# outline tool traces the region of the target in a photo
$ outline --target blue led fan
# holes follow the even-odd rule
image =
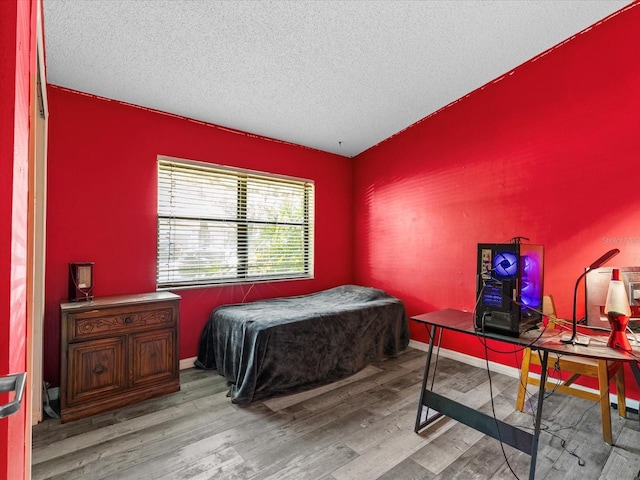
[[[493,260],[493,267],[494,271],[498,277],[510,277],[516,275],[518,267],[518,258],[516,254],[509,252],[501,252],[496,255]]]

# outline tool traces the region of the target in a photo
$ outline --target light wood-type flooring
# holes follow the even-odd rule
[[[528,478],[529,456],[513,449],[498,442],[448,418],[443,418],[419,435],[413,432],[426,353],[410,348],[398,357],[374,364],[345,380],[304,392],[253,403],[247,407],[234,406],[226,396],[227,384],[216,372],[191,369],[181,371],[181,392],[65,424],[55,419],[46,420],[33,428],[33,479],[199,479],[340,480],[483,479]],[[545,400],[536,479],[588,479],[632,480],[640,470],[640,426],[637,413],[631,412],[625,421],[612,411],[615,448],[602,442],[599,409],[597,403],[553,393]],[[440,356],[435,390],[488,413],[492,412],[487,371]],[[532,428],[532,415],[514,410],[518,379],[492,372],[493,408],[497,417],[525,428]]]

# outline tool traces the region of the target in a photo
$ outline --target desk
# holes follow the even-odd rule
[[[429,345],[415,427],[416,433],[441,416],[445,415],[515,448],[531,456],[529,478],[533,480],[535,476],[535,468],[547,372],[548,357],[550,352],[562,354],[582,356],[591,358],[630,362],[636,362],[637,358],[627,353],[606,347],[606,343],[593,342],[588,346],[565,344],[559,341],[563,331],[550,329],[543,332],[536,330],[527,332],[518,337],[512,337],[487,332],[480,334],[475,331],[472,313],[453,309],[448,309],[411,317],[413,321],[424,324],[429,334]],[[480,335],[484,338],[498,340],[518,346],[527,346],[542,353],[542,366],[538,402],[535,418],[533,434],[440,395],[427,386],[435,338],[437,333],[441,339],[443,330],[449,330],[471,335]],[[640,355],[640,351],[636,347],[633,354]],[[435,414],[429,415],[430,408]]]

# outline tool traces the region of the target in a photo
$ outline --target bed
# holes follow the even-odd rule
[[[229,396],[234,404],[246,405],[256,400],[311,388],[337,380],[358,372],[370,363],[394,356],[407,347],[409,340],[408,321],[404,305],[400,300],[379,289],[350,285],[344,285],[308,295],[261,300],[250,303],[220,306],[213,311],[201,334],[195,367],[215,370],[226,378],[230,386]]]

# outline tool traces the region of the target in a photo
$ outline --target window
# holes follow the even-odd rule
[[[157,287],[164,288],[299,278],[311,278],[313,274],[313,226],[314,184],[309,181],[201,163],[158,157],[158,172]]]

